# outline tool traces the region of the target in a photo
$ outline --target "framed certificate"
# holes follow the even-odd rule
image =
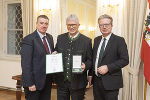
[[[63,72],[63,66],[62,53],[60,53],[56,54],[46,55],[46,74],[54,73]]]
[[[82,71],[81,64],[82,60],[82,56],[80,55],[73,55],[73,65],[72,72],[75,73],[81,73]]]

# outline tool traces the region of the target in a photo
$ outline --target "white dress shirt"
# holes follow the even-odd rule
[[[112,33],[110,34],[106,37],[101,36],[103,37],[102,38],[99,44],[99,46],[97,52],[95,64],[95,74],[98,75],[97,72],[98,65],[99,55],[102,44],[104,40],[104,37],[106,39],[105,42],[104,51],[106,47]],[[99,65],[99,67],[100,67],[100,66]]]
[[[37,30],[38,33],[42,41],[43,42],[43,37],[45,36],[46,43],[47,43],[50,54],[51,54],[51,50],[50,46],[46,37],[46,34],[44,35]],[[43,44],[44,44],[45,43],[43,43]]]

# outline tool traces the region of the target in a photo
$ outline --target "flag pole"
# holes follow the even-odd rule
[[[147,90],[147,80],[145,78],[145,82],[144,91],[144,100],[146,100]]]

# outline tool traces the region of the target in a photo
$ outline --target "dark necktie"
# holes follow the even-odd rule
[[[45,38],[47,36],[44,36],[43,39],[43,41],[47,54],[50,54],[50,52]]]
[[[101,47],[99,55],[98,66],[96,67],[99,67],[101,62],[104,51],[106,39],[105,37]]]

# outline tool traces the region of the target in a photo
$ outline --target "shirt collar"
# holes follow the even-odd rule
[[[112,33],[111,32],[108,36],[104,37],[102,35],[102,39],[103,41],[105,37],[106,40],[110,40],[109,39]]]
[[[79,35],[79,31],[73,38],[69,33],[70,38],[74,39],[75,38]]]
[[[38,33],[41,39],[45,36],[46,36],[46,34],[44,35],[37,30]]]

